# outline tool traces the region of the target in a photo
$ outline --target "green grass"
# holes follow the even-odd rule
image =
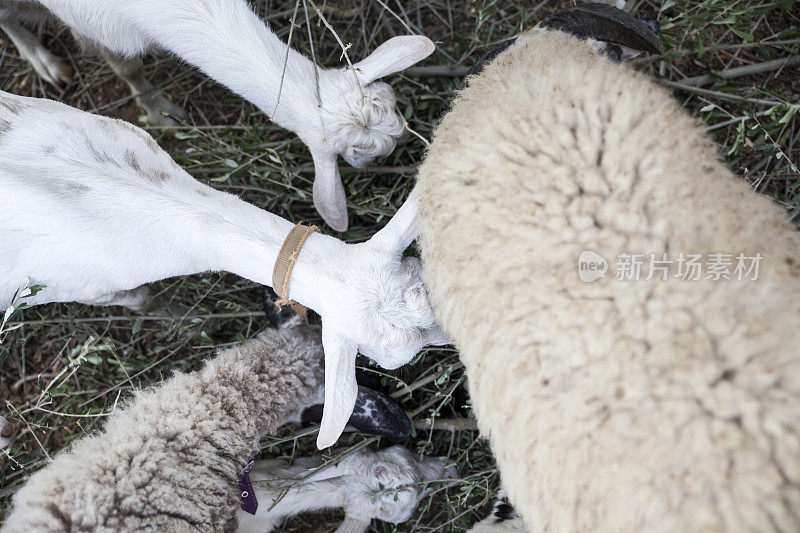
[[[4,461],[0,479],[0,508],[6,508],[11,494],[37,469],[69,442],[101,427],[106,412],[135,388],[153,383],[172,372],[194,370],[217,348],[248,339],[267,325],[260,311],[260,287],[229,274],[208,274],[166,280],[152,285],[157,295],[174,308],[188,308],[199,317],[162,319],[138,316],[118,308],[105,309],[76,304],[56,304],[18,310],[6,325],[17,328],[0,334],[0,397],[7,399],[2,409],[22,427],[21,436]],[[180,164],[199,179],[289,219],[322,224],[311,204],[313,168],[307,149],[293,135],[269,123],[259,110],[187,67],[167,58],[149,59],[148,75],[191,112],[195,124],[169,133],[153,128],[149,130]],[[796,66],[675,90],[676,99],[710,130],[728,164],[756,190],[773,197],[796,222],[800,217],[800,147],[800,72]],[[791,1],[671,0],[629,3],[636,13],[660,19],[666,54],[634,59],[634,64],[657,79],[671,82],[798,55],[800,44],[800,7]],[[331,23],[356,59],[390,36],[406,33],[405,25],[436,39],[439,50],[425,65],[440,65],[442,71],[469,67],[489,47],[532,25],[563,3],[430,0],[416,3],[374,0],[339,4],[357,14],[327,12]],[[425,431],[420,431],[405,445],[458,462],[466,475],[460,484],[440,490],[429,497],[411,522],[401,525],[375,524],[375,531],[462,531],[486,513],[499,481],[488,447],[473,431]],[[39,31],[49,47],[77,67],[76,82],[62,95],[37,79],[7,41],[0,41],[0,89],[19,94],[55,98],[79,108],[138,122],[139,113],[121,82],[96,58],[81,56],[67,31],[53,26]],[[342,237],[352,242],[366,239],[394,213],[413,184],[413,168],[424,156],[424,144],[417,140],[359,172],[342,166],[351,212],[351,227]],[[425,350],[413,363],[382,377],[388,390],[400,391],[406,384],[415,390],[399,397],[404,407],[418,419],[465,417],[454,411],[453,391],[465,376],[453,349]],[[427,139],[462,81],[458,77],[413,71],[389,79],[397,94],[399,108],[414,129]],[[262,443],[271,455],[315,454],[314,435],[292,426]],[[309,7],[309,17],[316,55],[322,64],[336,65],[341,50]],[[257,2],[259,9],[285,39],[294,2]],[[332,531],[338,517],[330,513],[290,521],[283,531]],[[307,53],[311,49],[302,3],[292,44]],[[339,443],[346,448],[376,443],[370,438],[349,432]]]

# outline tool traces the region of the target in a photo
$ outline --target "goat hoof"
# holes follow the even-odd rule
[[[58,90],[63,90],[65,86],[70,85],[73,80],[72,69],[65,61],[46,50],[42,49],[37,52],[36,57],[31,60],[32,66],[39,76],[46,82]]]
[[[170,101],[164,95],[159,95],[145,101],[140,101],[140,105],[146,113],[148,124],[157,126],[172,127],[176,127],[182,122],[187,122],[190,116],[186,110]]]

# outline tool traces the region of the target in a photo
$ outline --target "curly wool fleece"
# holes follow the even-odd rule
[[[219,531],[236,529],[235,512],[239,506],[238,477],[243,465],[263,433],[273,431],[299,407],[313,400],[324,379],[319,327],[306,326],[280,330],[269,330],[247,343],[222,351],[196,373],[178,374],[153,389],[138,392],[128,407],[112,413],[102,433],[77,441],[69,451],[57,455],[51,464],[33,475],[15,497],[13,510],[3,528],[3,532],[72,531],[184,531],[188,530]]]
[[[596,54],[594,45],[557,31],[532,30],[469,81],[438,128],[419,176],[421,207],[419,227],[424,272],[440,321],[460,348],[481,433],[489,438],[511,502],[532,531],[749,531],[800,530],[800,237],[777,206],[755,193],[719,161],[713,144],[667,92],[643,75]],[[591,284],[579,281],[577,262],[584,249],[610,259],[621,253],[763,254],[758,281],[617,281],[608,276]]]

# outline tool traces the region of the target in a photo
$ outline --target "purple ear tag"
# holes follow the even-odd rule
[[[250,455],[247,463],[240,474],[238,485],[240,493],[241,507],[244,511],[252,515],[255,515],[258,507],[258,503],[250,478],[250,472],[254,465],[254,458],[257,452],[257,450]]]

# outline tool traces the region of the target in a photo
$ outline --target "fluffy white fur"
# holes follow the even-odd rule
[[[308,145],[315,162],[314,202],[321,214],[334,230],[344,231],[348,224],[345,197],[336,162],[339,153],[354,167],[364,166],[376,157],[390,153],[404,130],[404,121],[395,109],[395,96],[390,86],[375,80],[406,68],[428,56],[434,49],[433,43],[423,36],[403,36],[390,39],[352,68],[320,69],[304,56],[287,47],[252,10],[246,0],[0,0],[0,24],[41,75],[48,81],[65,80],[65,66],[18,24],[20,16],[34,17],[38,5],[56,16],[83,39],[100,48],[115,70],[126,79],[134,92],[153,92],[153,88],[141,75],[141,65],[126,63],[123,58],[136,57],[152,49],[164,50],[174,54],[253,103],[278,124],[294,132]],[[140,103],[151,108],[150,117],[158,120],[160,110],[175,111],[165,99],[148,95]]]
[[[56,102],[0,93],[0,197],[4,198],[0,216],[0,306],[3,310],[26,278],[46,288],[27,301],[34,303],[77,301],[89,303],[140,305],[144,291],[130,292],[143,284],[172,276],[224,270],[270,286],[273,267],[282,242],[293,226],[290,222],[197,181],[187,174],[143,131],[127,123],[82,112]],[[304,244],[292,274],[289,296],[322,315],[326,366],[326,405],[319,445],[323,447],[333,444],[346,423],[356,395],[354,367],[358,349],[386,368],[395,368],[409,361],[425,344],[446,342],[436,323],[421,278],[418,259],[401,256],[415,235],[416,198],[410,198],[388,225],[367,242],[351,245],[322,234],[313,234]]]
[[[304,512],[328,509],[344,509],[345,519],[336,533],[361,533],[367,531],[372,518],[398,524],[410,519],[422,497],[427,494],[426,482],[455,476],[453,470],[437,458],[415,455],[402,446],[395,446],[376,452],[364,448],[348,455],[337,463],[323,467],[323,457],[311,457],[296,459],[289,467],[283,460],[268,460],[257,462],[250,476],[260,505],[256,514],[251,516],[240,509],[237,513],[240,532],[267,533],[287,517]]]
[[[719,161],[713,144],[667,92],[643,76],[596,53],[597,47],[560,32],[537,30],[528,33],[470,81],[439,126],[419,176],[421,246],[425,277],[440,321],[460,348],[481,433],[489,438],[512,504],[532,531],[793,531],[800,527],[800,237],[779,207],[751,190]],[[579,254],[589,249],[612,261],[620,253],[726,253],[763,254],[758,281],[679,281],[673,263],[668,280],[615,281],[611,272],[595,283],[581,283],[577,269]]]

